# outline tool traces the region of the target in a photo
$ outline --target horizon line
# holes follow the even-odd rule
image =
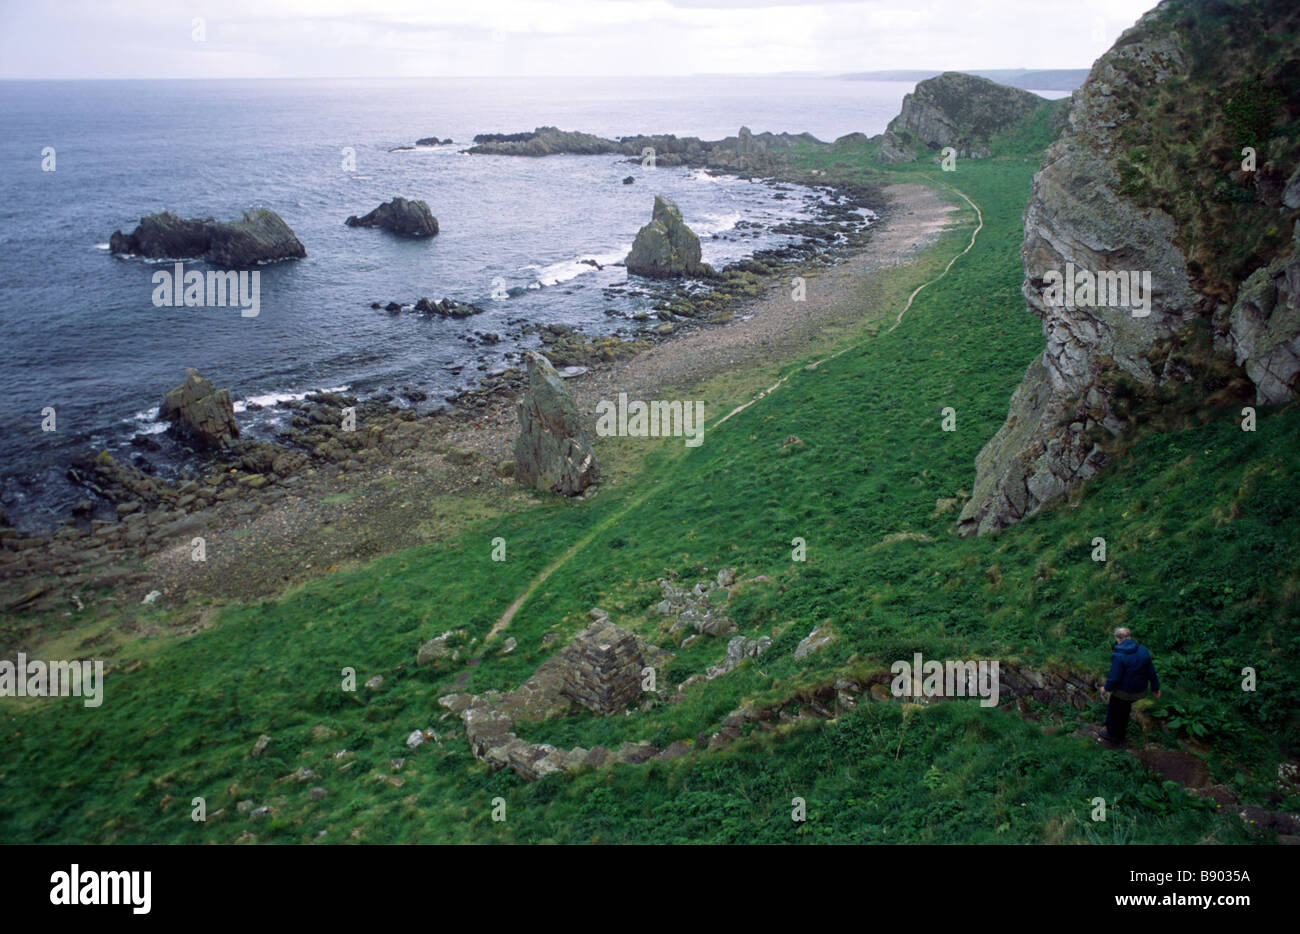
[[[77,81],[90,82],[169,81],[250,81],[377,80],[434,80],[457,79],[484,80],[515,79],[635,79],[642,78],[660,80],[667,78],[760,78],[853,79],[857,75],[863,75],[911,72],[916,73],[939,73],[955,72],[970,74],[979,71],[1023,71],[1027,72],[1090,71],[1090,66],[1076,68],[1066,67],[1038,68],[1021,66],[994,68],[913,68],[883,69],[861,72],[822,71],[774,72],[695,72],[669,75],[615,74],[506,74],[484,75],[389,75],[235,76],[106,77],[0,76],[0,82]],[[881,78],[882,82],[908,80]]]

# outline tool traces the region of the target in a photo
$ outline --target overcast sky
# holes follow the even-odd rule
[[[802,72],[833,73],[902,68],[1086,68],[1156,0],[647,0],[199,0],[0,0],[0,78],[246,78],[543,75],[668,75]]]

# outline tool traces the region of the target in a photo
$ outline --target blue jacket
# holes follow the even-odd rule
[[[1105,688],[1108,692],[1118,689],[1131,694],[1142,694],[1146,692],[1148,681],[1154,691],[1160,691],[1160,686],[1149,650],[1131,639],[1127,639],[1114,647],[1109,675],[1105,683]]]

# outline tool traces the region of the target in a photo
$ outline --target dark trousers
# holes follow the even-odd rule
[[[1117,742],[1124,742],[1129,721],[1130,713],[1133,703],[1129,700],[1123,700],[1112,694],[1108,703],[1106,719],[1106,732]]]

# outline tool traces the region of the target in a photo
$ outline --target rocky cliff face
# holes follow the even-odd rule
[[[1166,0],[1121,37],[1074,94],[1067,129],[1047,152],[1025,214],[1023,291],[1029,311],[1042,319],[1045,348],[1013,395],[1006,423],[977,457],[975,489],[958,522],[963,533],[987,532],[1013,524],[1097,473],[1116,437],[1148,414],[1192,397],[1199,406],[1287,402],[1296,396],[1300,359],[1300,195],[1297,135],[1286,130],[1300,115],[1296,36],[1300,9],[1288,1],[1256,0],[1214,5]],[[1242,169],[1242,146],[1251,145],[1259,160],[1248,172]]]
[[[1030,92],[1002,85],[987,79],[957,72],[949,72],[918,83],[914,91],[905,96],[898,116],[892,120],[882,138],[878,161],[882,163],[912,162],[916,157],[916,146],[921,145],[931,150],[952,146],[961,158],[985,158],[992,154],[988,143],[996,133],[1015,128],[1030,119],[1045,100]]]

